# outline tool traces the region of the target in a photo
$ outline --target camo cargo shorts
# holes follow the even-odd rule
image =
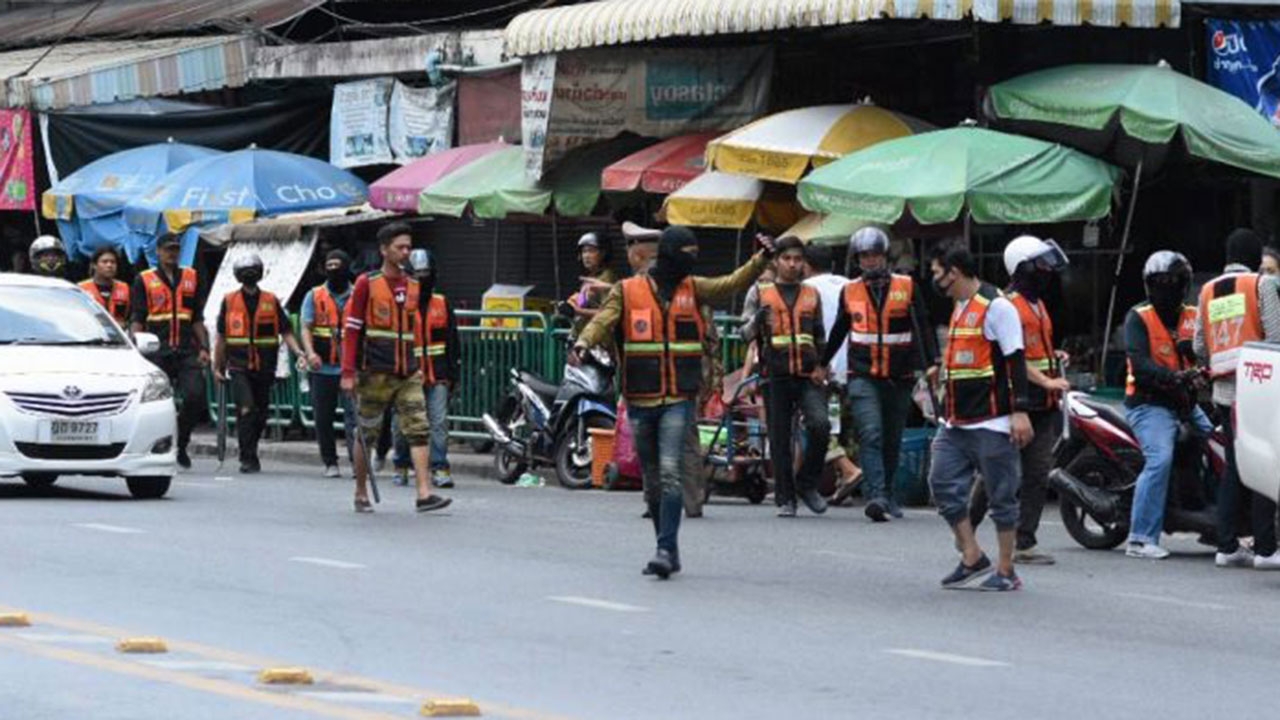
[[[399,417],[399,427],[410,447],[426,446],[429,441],[430,430],[423,388],[423,377],[420,372],[408,377],[401,377],[388,373],[361,373],[357,379],[358,423],[369,448],[376,444],[383,416],[388,407],[393,406]]]

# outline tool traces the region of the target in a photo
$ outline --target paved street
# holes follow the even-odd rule
[[[350,481],[323,480],[311,469],[269,462],[264,476],[216,478],[212,461],[202,458],[162,502],[135,502],[116,481],[69,478],[44,494],[11,482],[0,485],[0,540],[7,549],[0,574],[0,607],[30,614],[29,628],[0,628],[0,678],[6,718],[409,718],[427,698],[471,697],[487,718],[1008,718],[1257,717],[1274,703],[1272,659],[1280,645],[1275,613],[1280,574],[1214,570],[1209,550],[1183,538],[1169,544],[1180,555],[1159,564],[1076,548],[1050,513],[1041,544],[1060,558],[1057,567],[1024,569],[1025,592],[1003,595],[942,591],[937,583],[956,561],[943,523],[927,510],[909,511],[907,519],[873,527],[853,508],[786,522],[739,499],[718,500],[682,533],[685,572],[666,584],[639,576],[653,537],[636,494],[505,487],[474,475],[461,477],[448,513],[421,517],[412,512],[412,491],[383,482],[383,502],[372,517],[350,512]],[[275,665],[307,667],[318,682],[301,690],[257,685],[257,671]],[[112,646],[124,636],[160,636],[170,644],[166,655],[123,655]]]

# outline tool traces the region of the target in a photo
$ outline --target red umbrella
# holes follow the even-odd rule
[[[717,137],[720,133],[698,133],[671,138],[626,157],[605,168],[602,173],[602,189],[606,191],[629,192],[639,188],[648,193],[668,194],[678,190],[705,170],[705,148],[707,143]]]

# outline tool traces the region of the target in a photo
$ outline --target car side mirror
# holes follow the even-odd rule
[[[145,356],[153,355],[160,350],[161,346],[159,337],[151,333],[139,332],[134,335],[134,343],[140,353]]]

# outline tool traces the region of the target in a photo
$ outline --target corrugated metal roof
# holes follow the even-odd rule
[[[160,34],[202,28],[213,28],[236,32],[281,24],[323,4],[324,0],[107,0],[79,26],[75,27],[95,3],[88,2],[70,4],[52,3],[0,13],[0,47],[18,47],[44,43],[62,38],[76,28],[72,38],[103,37],[132,37]]]

